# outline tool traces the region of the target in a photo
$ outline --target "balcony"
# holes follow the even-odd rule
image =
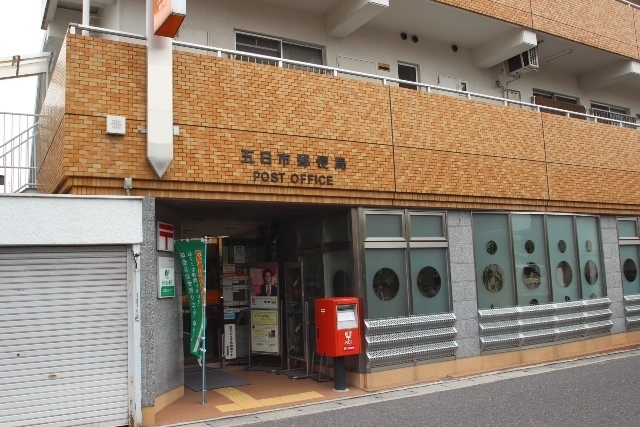
[[[43,170],[60,170],[58,175],[48,177],[42,185],[50,191],[75,193],[120,194],[123,177],[133,177],[138,194],[204,198],[223,193],[230,199],[240,197],[271,201],[318,200],[349,204],[494,209],[554,209],[583,212],[631,212],[638,208],[639,188],[640,169],[633,160],[640,140],[637,130],[599,123],[602,117],[420,83],[411,82],[418,90],[395,87],[407,81],[334,68],[175,41],[176,48],[198,49],[204,53],[174,51],[174,123],[180,127],[180,136],[174,138],[174,160],[161,181],[146,162],[146,135],[135,130],[144,129],[146,120],[145,46],[69,34],[54,77],[63,93],[49,93],[46,105],[65,98],[60,135],[51,133],[40,145],[42,153],[55,153],[55,157],[43,158]],[[348,162],[345,170],[332,170],[332,187],[301,187],[290,182],[265,183],[255,178],[257,172],[302,173],[293,166],[242,162],[242,150],[261,152],[341,156]],[[102,132],[105,115],[127,116],[128,133],[123,137],[112,138]],[[99,77],[86,73],[87,69],[103,70]],[[619,124],[614,117],[605,120]],[[370,80],[365,82],[343,76]]]

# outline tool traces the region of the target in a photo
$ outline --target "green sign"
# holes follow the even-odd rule
[[[190,353],[197,357],[200,362],[202,355],[202,337],[206,323],[203,309],[206,296],[206,290],[204,287],[204,271],[203,266],[204,244],[198,240],[193,240],[189,241],[175,241],[175,249],[177,253],[182,274],[184,286],[187,293],[191,316],[190,333],[191,331],[190,349]]]

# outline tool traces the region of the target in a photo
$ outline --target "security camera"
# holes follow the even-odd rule
[[[457,52],[459,49],[457,45],[453,44],[452,46],[451,44],[451,49],[453,52]]]

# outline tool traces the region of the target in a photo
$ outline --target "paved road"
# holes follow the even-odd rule
[[[375,426],[453,426],[597,426],[640,427],[640,349],[609,355],[509,371],[386,392],[288,409],[192,424],[193,427],[210,427],[244,425],[249,424],[253,427],[274,426],[368,427]]]

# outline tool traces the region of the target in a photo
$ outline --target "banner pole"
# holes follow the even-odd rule
[[[202,405],[206,404],[206,335],[206,300],[207,278],[207,253],[208,239],[206,236],[203,238],[204,246],[204,255],[203,264],[204,274],[202,300],[202,315],[203,319],[202,338]]]

